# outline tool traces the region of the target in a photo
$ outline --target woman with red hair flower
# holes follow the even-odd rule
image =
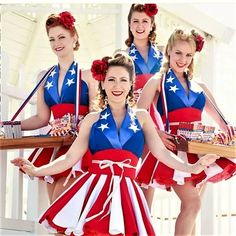
[[[177,151],[174,143],[172,142],[173,138],[173,134],[177,134],[178,126],[180,122],[201,123],[203,110],[205,110],[215,121],[223,131],[230,133],[229,127],[216,108],[215,102],[212,95],[204,83],[194,82],[194,54],[202,50],[204,43],[204,38],[194,30],[190,31],[180,29],[176,29],[171,35],[168,41],[165,51],[165,61],[159,74],[148,81],[138,102],[137,107],[147,109],[154,98],[157,109],[161,116],[166,129],[165,138],[160,134],[165,132],[159,130],[159,135],[167,148],[179,156],[184,162],[191,163],[196,163],[199,159],[198,155],[181,151]],[[200,209],[202,196],[205,188],[206,182],[216,182],[230,178],[235,174],[236,169],[235,160],[228,158],[220,158],[217,160],[205,170],[198,174],[191,174],[168,167],[160,161],[149,161],[154,159],[151,152],[144,161],[136,179],[141,184],[146,186],[166,188],[168,190],[173,189],[181,201],[181,208],[175,224],[175,235],[195,235],[195,220]]]
[[[198,173],[218,157],[212,154],[204,156],[194,165],[186,164],[181,161],[163,145],[156,131],[150,115],[143,109],[134,109],[134,103],[133,84],[135,75],[133,60],[125,53],[118,53],[112,57],[107,57],[93,62],[91,70],[94,79],[99,81],[97,103],[98,110],[87,115],[82,122],[78,136],[67,153],[51,163],[38,168],[31,163],[18,157],[10,162],[20,167],[31,176],[55,175],[71,167],[83,157],[87,149],[91,150],[92,160],[88,171],[80,176],[72,186],[59,197],[54,202],[42,215],[39,222],[55,233],[60,232],[67,235],[97,235],[104,236],[115,235],[119,236],[128,235],[152,236],[156,235],[151,222],[151,217],[143,193],[135,181],[136,167],[146,141],[153,155],[157,156],[166,164],[172,167],[189,172]]]
[[[158,12],[157,4],[132,4],[128,16],[128,38],[125,42],[128,47],[128,52],[134,62],[135,66],[136,79],[135,84],[134,90],[136,94],[136,99],[137,99],[142,90],[143,87],[150,77],[154,74],[160,70],[162,60],[163,56],[161,52],[157,47],[156,40],[156,29],[155,16]]]
[[[68,114],[74,119],[75,125],[89,112],[89,102],[93,97],[96,92],[94,88],[94,82],[91,78],[90,72],[81,70],[78,63],[76,62],[74,52],[79,49],[79,36],[75,26],[75,19],[70,12],[65,11],[58,14],[51,14],[46,21],[46,30],[52,51],[57,56],[58,62],[42,82],[39,87],[37,97],[37,110],[36,115],[21,121],[21,126],[22,130],[34,130],[48,125],[51,113],[56,121]],[[69,148],[67,145],[58,149],[54,148],[43,148],[37,149],[30,155],[29,160],[36,166],[41,166],[47,164],[59,156],[64,154]],[[42,177],[47,183],[48,191],[50,202],[52,202],[66,189],[63,185],[67,177],[71,170],[51,176],[46,176]],[[38,80],[42,79],[47,71],[41,71],[38,76]],[[68,188],[74,180],[74,178],[70,178],[66,186]]]
[[[128,38],[125,42],[128,47],[128,52],[134,62],[136,76],[135,83],[134,87],[135,99],[138,100],[144,86],[149,79],[156,73],[160,70],[163,58],[163,54],[158,48],[156,41],[156,29],[155,16],[158,12],[157,4],[132,4],[128,16]],[[149,111],[152,118],[158,129],[164,130],[163,124],[161,120],[160,116],[155,107],[156,106],[151,105]],[[143,191],[147,198],[149,207],[151,208],[152,200],[154,192],[150,189],[148,190],[144,189]],[[143,154],[143,159],[149,151],[146,148]]]

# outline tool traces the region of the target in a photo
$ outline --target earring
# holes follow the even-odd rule
[[[108,104],[108,101],[107,94],[104,99],[104,108],[106,108]]]
[[[130,99],[130,96],[128,94],[126,98],[125,104],[128,104]]]

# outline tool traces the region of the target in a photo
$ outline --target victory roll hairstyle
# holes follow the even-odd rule
[[[135,69],[134,64],[132,59],[126,52],[122,51],[117,51],[113,57],[109,57],[109,56],[104,57],[100,60],[94,60],[91,67],[91,71],[93,78],[99,81],[97,99],[95,106],[96,106],[96,111],[99,107],[101,109],[105,107],[106,105],[106,98],[107,96],[105,91],[102,87],[101,85],[101,81],[104,81],[106,76],[107,70],[111,67],[116,67],[120,66],[125,68],[129,74],[129,76],[131,84],[131,88],[127,97],[127,103],[131,106],[135,105],[134,104],[134,98],[133,91],[135,76]]]
[[[74,17],[72,16],[70,12],[66,11],[58,14],[52,14],[48,16],[45,26],[46,26],[46,31],[48,35],[51,28],[58,26],[61,26],[66,29],[69,30],[72,36],[76,35],[79,40],[79,38],[78,33],[75,27],[74,22],[76,21]],[[80,45],[78,39],[75,44],[74,49],[76,51],[78,50]]]

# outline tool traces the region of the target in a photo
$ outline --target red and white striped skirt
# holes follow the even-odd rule
[[[93,160],[90,167],[89,172],[82,174],[71,187],[62,194],[45,212],[41,217],[39,222],[44,225],[53,232],[62,232],[68,235],[155,235],[151,222],[151,218],[147,204],[141,189],[134,180],[138,158],[129,151],[109,149],[111,150],[99,151],[93,156]]]

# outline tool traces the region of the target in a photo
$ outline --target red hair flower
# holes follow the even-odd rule
[[[144,4],[144,11],[148,16],[152,17],[157,14],[158,10],[157,5],[155,4]]]
[[[102,59],[103,60],[94,60],[91,67],[91,72],[94,79],[100,81],[104,81],[108,67],[108,63],[107,61]]]
[[[196,38],[196,51],[200,52],[202,50],[204,43],[204,38],[199,34],[197,34],[195,38]]]
[[[70,12],[66,11],[62,12],[59,15],[59,20],[61,24],[65,26],[65,28],[66,28],[70,30],[74,27],[75,18],[72,16]]]

